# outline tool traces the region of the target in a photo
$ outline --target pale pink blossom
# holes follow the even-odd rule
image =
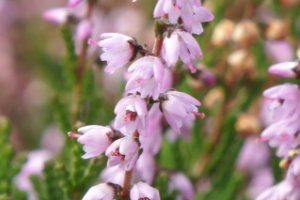
[[[18,188],[22,190],[27,192],[29,200],[35,200],[37,199],[33,186],[32,186],[30,178],[32,175],[41,176],[44,168],[45,163],[53,157],[51,153],[51,152],[44,150],[34,150],[36,151],[31,151],[28,155],[28,157],[26,163],[22,166],[21,170],[14,179],[14,182]]]
[[[100,42],[99,40],[98,45],[102,48],[103,52],[100,56],[101,60],[107,62],[107,65],[105,69],[105,72],[112,73],[114,73],[117,69],[122,67],[128,63],[133,56],[134,52],[134,47],[132,44],[133,40],[134,39],[130,37],[122,34],[116,33],[102,33],[100,37]]]
[[[177,23],[179,18],[181,18],[184,26],[186,30],[193,33],[198,34],[202,33],[203,30],[201,22],[207,22],[213,20],[214,17],[212,13],[207,9],[203,7],[199,1],[191,0],[178,0],[174,2],[173,0],[158,0],[153,13],[154,17],[162,17],[166,15],[168,16],[168,20],[173,24]]]
[[[115,195],[115,191],[113,187],[110,185],[105,183],[101,183],[101,184],[96,185],[90,188],[84,196],[82,200],[113,200]]]
[[[270,112],[274,121],[275,122],[280,120],[285,119],[300,112],[299,108],[300,102],[299,103],[300,95],[300,90],[298,85],[286,83],[287,84],[277,85],[279,86],[274,86],[264,91],[263,95],[265,99],[268,109],[269,107],[269,112]]]
[[[255,199],[258,200],[296,200],[300,199],[300,194],[299,185],[298,187],[294,187],[293,184],[286,180],[283,180],[283,181],[276,185],[270,188],[261,194]]]
[[[108,127],[101,126],[95,125],[88,125],[90,126],[85,126],[78,129],[78,132],[81,134],[77,134],[70,132],[69,135],[71,137],[77,137],[78,142],[84,145],[83,149],[85,153],[82,157],[82,158],[87,159],[99,156],[101,154],[106,151],[106,150],[111,143],[112,141],[111,137],[113,133],[112,129]]]
[[[202,58],[202,53],[198,43],[195,39],[190,33],[180,30],[176,30],[169,36],[171,37],[166,37],[163,42],[162,51],[162,56],[168,66],[173,66],[177,63],[178,59],[179,58],[186,64],[192,73],[195,73],[196,71],[194,64],[195,59],[199,59]]]
[[[193,121],[195,119],[195,115],[200,117],[204,117],[204,113],[199,113],[198,110],[197,106],[200,106],[200,102],[198,100],[191,96],[185,93],[176,91],[169,91],[161,95],[160,100],[161,98],[161,103],[160,105],[165,118],[173,130],[178,133],[181,133],[181,129],[184,128],[189,121]]]
[[[286,179],[290,182],[297,188],[299,188],[300,186],[300,155],[297,155],[293,160],[291,163],[287,172]]]
[[[159,191],[155,188],[152,187],[145,183],[141,182],[140,182],[136,184],[132,187],[132,188],[130,192],[130,199],[133,200],[149,199],[154,200],[160,200],[160,198]]]
[[[260,142],[255,138],[248,138],[244,143],[237,160],[237,165],[239,169],[245,170],[250,173],[254,173],[259,169],[264,167],[267,166],[270,159],[270,150],[267,145],[261,142]],[[256,152],[260,152],[259,154]]]
[[[50,9],[44,12],[43,14],[43,18],[48,21],[52,23],[60,25],[66,23],[68,19],[69,13],[68,9],[64,7],[60,7],[62,8],[56,8]]]
[[[170,178],[169,189],[171,192],[174,191],[174,190],[179,192],[179,193],[176,198],[176,200],[193,200],[195,196],[195,192],[193,186],[191,182],[184,174],[180,173],[172,174]]]
[[[125,170],[121,169],[117,164],[116,166],[108,167],[105,168],[101,173],[101,181],[106,182],[108,182],[122,186],[123,186],[124,182],[125,174]]]
[[[272,169],[271,171],[270,167],[264,167],[264,168],[256,170],[252,177],[251,178],[249,185],[247,189],[247,193],[251,199],[255,199],[257,197],[263,192],[270,187],[271,187],[274,182],[274,179]]]
[[[268,70],[270,74],[271,74],[282,77],[292,77],[294,78],[299,75],[300,69],[299,63],[297,62],[282,62],[284,63],[280,63],[272,65]],[[296,71],[297,69],[298,71],[298,72]]]
[[[287,156],[289,150],[297,147],[300,143],[300,136],[299,132],[300,128],[300,124],[298,123],[300,116],[300,91],[298,85],[294,84],[283,84],[268,89],[264,92],[264,96],[268,105],[269,111],[272,118],[272,123],[262,132],[261,137],[261,141],[268,141],[270,146],[274,147],[278,147],[277,152],[277,156]]]
[[[144,150],[143,151],[143,152],[139,157],[136,164],[136,169],[138,173],[142,179],[143,180],[149,184],[151,184],[153,181],[155,173],[156,168],[155,163],[155,159],[153,154]]]
[[[117,140],[112,143],[107,149],[105,153],[108,158],[107,166],[110,167],[118,165],[121,169],[123,169],[127,171],[132,169],[135,165],[138,155],[139,147],[137,141],[130,137],[124,137],[122,138]]]
[[[146,125],[145,123],[147,112],[147,106],[145,100],[138,95],[128,95],[120,100],[117,104],[114,111],[116,115],[116,117],[114,123],[114,128],[121,131],[123,134],[128,135],[132,135],[134,134],[136,130],[140,133],[138,134],[143,134],[144,129]]]
[[[128,70],[129,72],[129,77],[128,81],[126,85],[126,92],[129,93],[133,93],[138,92],[140,93],[142,98],[144,98],[148,96],[150,96],[154,99],[158,98],[160,92],[162,92],[162,87],[164,76],[164,66],[161,61],[158,57],[150,56],[146,56],[137,60],[130,66]]]
[[[272,41],[268,41],[265,43],[265,47],[267,55],[272,58],[275,62],[284,62],[292,60],[294,55],[294,51],[292,46],[288,41],[282,40],[274,40]]]
[[[144,151],[150,152],[151,154],[156,155],[159,151],[161,146],[162,136],[162,129],[161,120],[163,115],[162,114],[159,109],[159,104],[155,103],[148,112],[146,120],[146,128],[144,134],[140,135],[139,140]]]
[[[84,43],[90,36],[92,32],[92,25],[90,21],[88,20],[83,20],[77,25],[76,29],[75,36],[76,50],[76,51],[78,54],[81,50],[83,45],[85,45]]]
[[[68,2],[68,6],[71,7],[75,7],[79,4],[85,0],[69,0]]]

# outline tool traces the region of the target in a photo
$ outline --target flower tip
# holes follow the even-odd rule
[[[89,38],[87,43],[89,44],[87,45],[97,45],[97,41],[95,39],[91,38]]]
[[[201,112],[191,112],[198,117],[203,119],[205,117],[205,113]]]
[[[67,133],[69,137],[74,138],[78,138],[80,135],[76,133],[72,132],[69,132]]]

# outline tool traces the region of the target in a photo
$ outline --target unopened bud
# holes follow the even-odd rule
[[[287,169],[289,167],[290,161],[289,159],[285,158],[281,160],[279,164],[279,167],[283,169]]]
[[[288,26],[286,22],[287,21],[281,20],[273,20],[269,25],[266,31],[266,37],[271,40],[278,40],[283,39],[287,36],[288,32]]]
[[[239,76],[246,74],[251,75],[249,76],[255,75],[256,70],[255,69],[256,64],[255,59],[252,53],[246,50],[242,49],[243,50],[238,50],[234,52],[230,55],[229,56],[227,61],[231,68],[232,73]]]
[[[245,136],[257,135],[260,131],[260,123],[258,119],[253,115],[244,113],[239,116],[237,121],[235,125],[235,128],[238,133]]]
[[[235,42],[240,46],[248,46],[255,42],[259,36],[259,30],[256,24],[252,21],[248,20],[245,20],[237,24],[234,30],[232,38],[234,42]]]
[[[234,29],[235,24],[234,23],[234,22],[228,19],[223,19],[215,28],[212,37],[212,44],[216,46],[221,47],[223,46],[231,40]]]
[[[203,101],[204,105],[209,108],[214,106],[217,102],[222,102],[224,99],[224,93],[222,89],[218,87],[217,87],[215,88],[214,88],[208,92],[208,93],[205,97]]]

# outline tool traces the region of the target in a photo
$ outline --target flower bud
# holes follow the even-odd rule
[[[242,49],[234,52],[230,55],[229,56],[227,61],[231,68],[232,69],[230,69],[234,76],[236,76],[240,77],[246,74],[252,77],[255,76],[256,72],[256,71],[255,67],[256,65],[255,59],[252,53],[244,49]]]
[[[92,200],[97,199],[110,200],[114,199],[115,194],[115,190],[114,190],[113,186],[110,185],[105,183],[101,183],[101,184],[96,185],[90,188],[83,198],[82,200]]]
[[[234,42],[235,42],[240,46],[248,46],[250,45],[258,39],[259,35],[259,30],[256,24],[252,21],[248,20],[244,20],[237,24],[234,30],[232,38]]]
[[[219,87],[217,87],[209,91],[207,95],[205,97],[203,101],[203,104],[206,106],[204,107],[210,108],[214,106],[217,102],[222,102],[224,99],[224,94],[223,90]]]
[[[223,19],[215,28],[212,37],[212,44],[216,46],[221,47],[223,46],[230,41],[234,30],[234,26],[235,26],[234,22],[228,19]]]
[[[237,121],[235,125],[235,128],[238,133],[245,136],[256,135],[260,132],[260,123],[258,119],[258,118],[253,115],[245,113],[244,113],[239,116]]]
[[[288,32],[288,26],[286,22],[287,21],[281,20],[276,19],[276,20],[271,21],[271,22],[268,27],[266,31],[266,37],[271,40],[278,40],[283,39],[287,36]]]

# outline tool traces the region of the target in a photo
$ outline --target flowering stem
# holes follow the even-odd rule
[[[132,170],[128,171],[127,172],[126,170],[125,175],[123,186],[123,189],[122,196],[124,200],[128,200],[130,199],[129,196],[129,192],[130,186],[132,175]]]
[[[86,58],[88,46],[86,41],[85,39],[82,43],[78,61],[76,75],[77,79],[75,89],[75,98],[74,103],[75,101],[73,112],[73,120],[72,118],[73,129],[75,129],[76,123],[78,119],[80,103],[80,98],[83,81],[84,74],[86,70]],[[85,15],[85,19],[88,20],[91,18],[92,11],[94,6],[96,2],[95,0],[90,0],[88,4],[87,10]]]

